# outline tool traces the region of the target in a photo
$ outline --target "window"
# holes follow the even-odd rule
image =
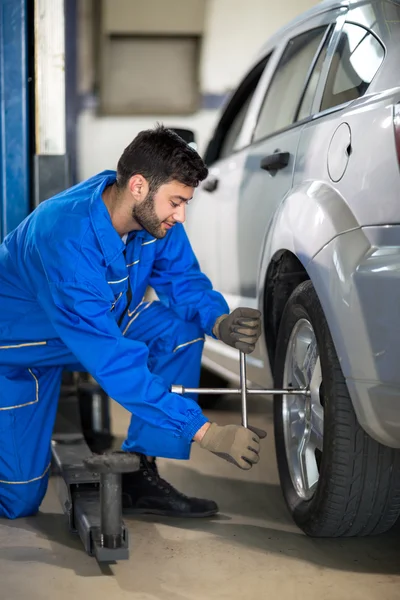
[[[231,125],[226,134],[221,146],[220,155],[220,159],[225,158],[229,156],[233,151],[237,140],[239,136],[252,98],[254,94],[255,89],[253,89],[246,99],[236,115],[235,116]]]
[[[102,78],[101,93],[101,113],[126,115],[137,114],[182,114],[193,113],[199,106],[198,72],[199,38],[194,37],[152,36],[109,36],[107,44],[107,76]]]
[[[296,120],[299,121],[310,116],[312,112],[312,107],[322,68],[326,58],[327,50],[333,30],[332,28],[326,38],[322,49],[315,64],[303,96]]]
[[[309,31],[291,40],[287,46],[277,68],[260,112],[259,119],[255,130],[254,139],[256,141],[290,125],[294,122],[297,110],[311,64],[325,34],[326,27]]]
[[[200,52],[204,31],[206,9],[204,0],[145,0],[79,0],[78,5],[90,6],[94,18],[91,26],[96,44],[96,90],[98,94],[100,113],[107,115],[144,115],[191,114],[199,108],[201,95],[199,82]]]
[[[384,59],[384,49],[376,37],[362,27],[347,22],[344,27],[337,47],[333,57],[322,101],[321,110],[325,110],[356,99],[363,95],[377,72]]]
[[[261,61],[256,66],[246,77],[233,95],[217,127],[213,137],[205,153],[205,161],[208,166],[217,160],[229,157],[237,148],[237,143],[252,99],[262,74],[270,57],[270,54]]]

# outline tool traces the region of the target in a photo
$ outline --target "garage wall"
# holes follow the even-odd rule
[[[115,168],[118,159],[124,148],[140,130],[153,126],[158,120],[169,126],[183,126],[195,130],[200,152],[203,152],[219,113],[219,107],[228,93],[235,87],[262,45],[271,34],[294,17],[317,3],[315,0],[286,0],[280,4],[272,0],[204,0],[204,21],[199,54],[199,86],[200,90],[199,109],[192,114],[180,115],[151,114],[147,115],[100,115],[97,95],[96,68],[99,58],[95,40],[99,26],[92,0],[80,0],[78,4],[78,54],[79,90],[81,101],[81,109],[78,121],[78,179],[82,180],[105,168]],[[170,21],[169,3],[164,0],[159,0],[157,22],[163,21],[162,11],[166,11],[165,22]],[[186,4],[194,1],[198,4],[198,0],[185,0]],[[153,5],[158,0],[152,0]]]
[[[313,0],[285,0],[278,2],[271,0],[211,0],[208,5],[202,71],[202,78],[204,89],[215,92],[222,92],[231,88],[243,74],[250,61],[266,40],[282,26],[301,13],[320,2]]]

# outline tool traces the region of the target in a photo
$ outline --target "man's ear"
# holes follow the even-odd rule
[[[136,174],[129,179],[128,186],[130,192],[136,201],[142,201],[147,195],[149,190],[149,186],[147,181],[141,174]]]

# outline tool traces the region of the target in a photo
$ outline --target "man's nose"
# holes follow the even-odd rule
[[[185,211],[186,207],[184,203],[182,203],[176,210],[174,213],[174,219],[176,222],[183,223],[185,222]]]

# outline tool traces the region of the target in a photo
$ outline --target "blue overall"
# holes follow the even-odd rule
[[[101,196],[105,187],[115,181],[115,171],[106,171],[43,203],[8,236],[0,247],[0,516],[11,518],[36,513],[46,491],[51,455],[50,447],[63,369],[88,371],[109,395],[133,414],[123,449],[155,456],[184,459],[189,457],[192,438],[197,430],[207,421],[194,398],[182,397],[168,391],[173,383],[191,387],[198,387],[204,333],[211,335],[216,318],[229,310],[226,302],[201,272],[183,227],[177,224],[160,241],[143,230],[129,233],[126,246],[114,228]],[[148,285],[155,290],[159,300],[151,302],[143,300]]]

